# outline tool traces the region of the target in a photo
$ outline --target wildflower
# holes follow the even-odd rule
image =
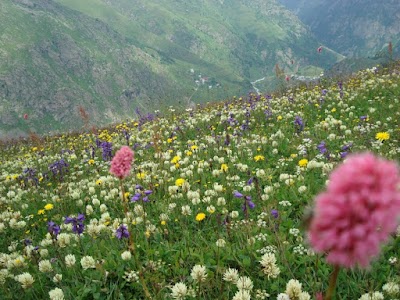
[[[131,259],[132,255],[130,251],[124,251],[121,255],[122,260],[127,261]]]
[[[300,116],[296,116],[294,122],[295,128],[297,132],[298,133],[299,133],[304,130],[304,125],[305,127],[303,119]]]
[[[233,300],[249,300],[251,299],[251,295],[250,295],[249,291],[245,290],[241,290],[237,291],[232,299]]]
[[[265,159],[266,158],[262,155],[256,155],[254,158],[254,159],[256,162],[260,161],[264,161]]]
[[[92,159],[91,158],[88,162],[89,165],[93,165],[95,161]]]
[[[181,178],[179,178],[175,181],[175,185],[179,187],[183,186],[184,182],[185,184],[185,179]]]
[[[221,164],[220,170],[224,172],[227,172],[228,168],[228,165],[226,164]]]
[[[73,254],[69,254],[65,256],[65,263],[67,267],[71,267],[75,265],[76,259],[74,255]]]
[[[280,274],[280,270],[279,268],[276,264],[276,258],[274,253],[265,253],[262,257],[260,263],[262,265],[263,269],[264,270],[262,270],[265,275],[267,275],[267,278],[278,278],[276,277]]]
[[[234,194],[234,197],[238,198],[242,198],[243,196],[244,195],[237,191],[234,191],[233,196]]]
[[[192,269],[190,276],[192,277],[195,282],[200,283],[205,281],[207,277],[206,268],[205,266],[201,265],[195,265]]]
[[[271,214],[276,220],[279,216],[279,214],[277,210],[276,209],[272,209],[271,212]]]
[[[49,260],[43,260],[39,262],[39,271],[45,273],[52,272],[53,270],[52,266]]]
[[[298,299],[302,291],[302,285],[298,280],[292,279],[287,283],[285,292],[289,297],[291,299]]]
[[[196,218],[196,221],[200,222],[205,219],[206,215],[203,213],[199,213],[197,214],[195,220]]]
[[[141,172],[136,174],[136,178],[142,180],[140,179],[145,179],[146,177],[146,173],[145,172]]]
[[[382,290],[387,294],[394,297],[395,296],[400,293],[400,287],[397,283],[393,282],[389,282],[384,285],[383,284]]]
[[[245,276],[241,276],[243,277],[239,277],[236,284],[239,290],[244,290],[251,291],[253,288],[253,284],[252,280],[249,277]]]
[[[90,268],[96,268],[95,260],[90,256],[84,256],[81,260],[80,262],[83,269],[86,270]]]
[[[176,283],[171,289],[172,292],[171,295],[172,298],[177,300],[181,300],[185,299],[188,294],[188,289],[186,285],[184,283],[180,282],[178,283]]]
[[[311,222],[308,234],[311,244],[317,252],[328,252],[327,262],[347,267],[361,266],[366,268],[373,257],[379,255],[380,243],[386,241],[390,233],[396,230],[397,218],[400,213],[400,193],[397,189],[397,185],[400,180],[399,171],[395,163],[376,157],[370,153],[362,153],[348,158],[344,163],[331,173],[327,191],[317,196],[315,200],[314,217]]]
[[[33,285],[34,279],[30,273],[29,273],[26,272],[19,275],[15,276],[16,282],[17,280],[20,284],[21,283],[22,288],[25,289],[29,288]]]
[[[49,290],[49,294],[50,300],[63,300],[65,299],[64,296],[62,289],[58,288],[56,288],[54,289],[50,291]]]
[[[78,216],[73,218],[71,217],[66,217],[65,221],[64,222],[65,224],[69,224],[72,223],[72,231],[77,234],[79,235],[83,233],[84,229],[85,225],[84,227],[83,221],[85,220],[85,216],[82,214],[78,214]]]
[[[372,293],[367,293],[363,295],[358,299],[360,300],[384,300],[384,297],[382,293],[378,292],[374,292]]]
[[[54,207],[54,205],[52,204],[46,204],[44,207],[44,209],[48,211],[48,210],[52,210]]]
[[[233,268],[229,268],[224,272],[223,279],[225,281],[230,282],[236,284],[239,278],[239,275],[237,270]]]
[[[225,247],[226,243],[224,239],[218,239],[216,242],[216,246],[220,248],[221,248]]]
[[[45,210],[43,209],[40,210],[39,209],[37,214],[40,215],[44,215],[45,214]]]
[[[375,137],[378,140],[382,142],[388,140],[389,140],[390,136],[391,135],[387,132],[378,132]]]
[[[115,233],[115,235],[120,241],[123,238],[129,238],[130,234],[126,225],[123,224],[119,226]]]
[[[277,297],[277,300],[291,300],[288,295],[284,293],[280,293]]]
[[[298,163],[299,166],[302,167],[307,167],[308,163],[308,160],[306,159],[301,159]]]
[[[120,179],[122,179],[128,176],[130,172],[131,168],[131,164],[133,160],[134,156],[134,154],[132,150],[127,146],[122,146],[116,153],[114,157],[111,162],[111,164],[110,173],[111,173]]]

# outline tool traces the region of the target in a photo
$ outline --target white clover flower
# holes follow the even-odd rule
[[[225,247],[226,243],[227,242],[223,239],[218,239],[216,242],[216,246],[220,248],[221,248]]]
[[[298,280],[292,279],[287,283],[285,292],[289,297],[291,299],[298,299],[302,291],[302,285]]]
[[[250,300],[251,298],[249,291],[245,290],[241,290],[237,291],[232,299],[233,300]]]
[[[177,300],[181,300],[185,299],[188,294],[188,289],[186,285],[182,282],[178,282],[180,283],[176,283],[171,289],[171,296],[172,298]]]
[[[55,274],[57,275],[53,276],[52,281],[55,283],[60,283],[62,280],[62,274]]]
[[[38,265],[39,265],[39,271],[45,273],[52,272],[53,270],[51,263],[49,260],[44,260],[40,261]]]
[[[90,268],[94,268],[93,269],[96,267],[96,263],[92,256],[84,256],[81,260],[80,262],[83,269],[86,270]]]
[[[232,268],[228,268],[224,273],[223,278],[224,281],[230,282],[236,284],[239,278],[239,275],[237,269]]]
[[[240,290],[244,290],[251,291],[253,288],[253,283],[251,279],[249,277],[245,276],[240,276],[242,277],[239,277],[236,284],[238,289]]]
[[[131,259],[132,257],[132,255],[130,251],[124,251],[121,255],[122,260],[127,261]]]
[[[49,290],[49,294],[50,300],[64,300],[64,295],[62,289],[58,288],[56,288],[54,289],[50,291]]]
[[[311,297],[308,292],[301,292],[301,294],[299,296],[299,300],[311,300]]]
[[[195,265],[192,269],[190,276],[195,280],[193,281],[199,282],[197,283],[203,282],[206,280],[207,276],[206,267],[202,265]]]
[[[276,278],[280,274],[280,270],[279,268],[276,264],[276,258],[274,253],[266,252],[262,257],[260,263],[261,264],[263,268],[262,270],[269,280],[269,278]]]
[[[191,210],[190,206],[186,205],[184,206],[182,206],[181,211],[182,211],[182,215],[183,215],[187,216],[192,214],[192,210]]]
[[[398,284],[394,282],[389,282],[384,285],[383,284],[382,290],[386,293],[391,296],[395,296],[399,294],[400,290],[400,288]]]
[[[363,295],[358,299],[360,300],[384,300],[384,297],[382,293],[378,292],[374,292],[372,293],[367,293]]]
[[[284,293],[280,293],[277,297],[277,300],[291,300],[288,295]]]
[[[15,276],[15,280],[19,282],[21,285],[23,289],[25,289],[29,288],[33,285],[34,279],[30,273],[29,273],[26,272],[19,275]]]

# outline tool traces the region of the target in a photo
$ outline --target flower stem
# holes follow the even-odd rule
[[[331,300],[334,293],[335,288],[337,280],[337,279],[340,269],[341,268],[337,265],[335,265],[333,273],[331,275],[329,282],[329,286],[325,297],[324,300]]]

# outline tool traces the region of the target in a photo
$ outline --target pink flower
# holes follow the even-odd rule
[[[111,164],[110,173],[111,173],[120,179],[122,179],[128,176],[130,172],[131,168],[131,164],[133,160],[134,154],[134,152],[127,146],[122,146],[116,153],[111,162]]]
[[[370,153],[362,153],[357,155],[350,156],[344,163],[331,173],[327,191],[317,196],[315,203],[314,216],[311,222],[308,234],[311,245],[318,252],[328,252],[327,261],[332,264],[347,267],[353,267],[357,265],[368,268],[371,259],[379,254],[380,244],[387,241],[389,234],[396,230],[398,222],[397,218],[400,214],[400,192],[397,187],[400,182],[399,169],[395,163],[376,157]]]
[[[322,52],[323,47],[321,46],[317,48],[317,52],[320,53]]]

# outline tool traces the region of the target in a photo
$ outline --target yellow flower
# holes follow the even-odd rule
[[[96,185],[99,185],[99,187],[102,183],[102,181],[103,180],[100,179],[96,180]]]
[[[264,161],[265,159],[266,158],[262,155],[256,155],[254,158],[254,159],[256,162],[260,161]]]
[[[89,165],[93,165],[95,161],[92,159],[91,158],[88,162]]]
[[[146,177],[146,173],[142,172],[136,174],[137,179],[144,179]]]
[[[226,164],[221,164],[221,169],[220,167],[221,171],[226,172],[228,169],[228,165]]]
[[[172,164],[174,164],[178,163],[181,159],[181,157],[179,156],[175,156],[171,161]]]
[[[331,112],[334,113],[332,112],[336,112],[336,108],[332,108]]]
[[[43,209],[38,210],[38,213],[36,214],[41,215],[45,214],[45,210]]]
[[[175,181],[175,185],[180,187],[181,186],[185,183],[185,179],[181,178],[179,178]]]
[[[161,225],[165,226],[166,225],[166,221],[164,219],[162,222],[161,220]]]
[[[308,163],[308,160],[307,159],[303,159],[299,161],[298,164],[300,167],[307,167]]]
[[[186,154],[188,156],[190,156],[194,153],[191,151],[187,151]]]
[[[45,210],[52,210],[54,207],[54,205],[49,203],[50,204],[46,204],[44,207]]]
[[[198,149],[198,146],[194,145],[192,145],[191,148],[192,151],[194,151]]]
[[[389,140],[390,136],[391,135],[387,132],[378,132],[375,137],[378,140],[382,142],[388,140]]]
[[[201,221],[205,219],[206,215],[203,213],[198,213],[196,216],[196,221],[200,222]]]
[[[280,114],[277,118],[278,121],[283,119],[283,118]]]
[[[168,138],[167,141],[168,143],[172,143],[173,139],[172,138]]]
[[[125,192],[124,195],[124,199],[128,199],[130,194],[130,192]]]

